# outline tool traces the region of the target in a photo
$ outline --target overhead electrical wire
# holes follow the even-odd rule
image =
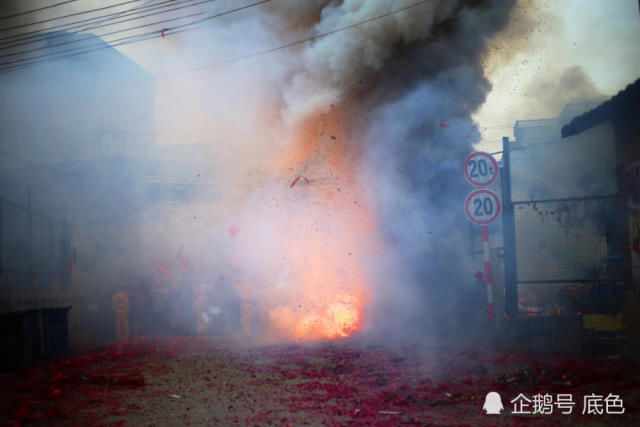
[[[294,41],[286,44],[245,55],[242,55],[234,58],[200,66],[186,70],[156,76],[156,78],[170,77],[176,75],[194,72],[204,69],[223,65],[271,53],[280,50],[285,49],[313,41],[362,25],[402,12],[420,5],[433,1],[434,0],[423,0],[398,9],[348,25],[341,27],[303,39]]]
[[[63,41],[59,43],[36,47],[31,49],[24,50],[1,55],[0,58],[5,58],[22,55],[36,51],[50,49],[56,47],[77,43],[97,37],[105,37],[137,29],[155,25],[193,17],[203,15],[205,12],[196,12],[191,14],[167,19],[146,24],[139,25],[102,34],[87,34],[86,37]],[[54,37],[44,38],[47,40],[68,36],[71,34],[77,34],[82,32],[115,25],[136,20],[167,13],[186,8],[192,7],[203,4],[218,1],[216,0],[203,0],[198,2],[178,7],[164,11],[151,13],[144,15],[105,24],[84,28],[78,32],[57,34],[53,34]],[[19,45],[15,44],[5,47],[0,47],[0,50],[7,49]],[[176,4],[175,0],[167,0],[168,3]],[[24,42],[18,44],[32,44],[33,42]],[[24,58],[24,60],[34,59],[32,58]],[[170,6],[166,4],[164,7]]]
[[[171,77],[182,74],[196,72],[207,68],[211,68],[267,54],[320,39],[325,37],[399,13],[429,2],[434,0],[423,0],[404,7],[351,24],[323,33],[317,34],[307,38],[294,41],[283,45],[213,63],[204,65],[189,69],[155,76],[150,79]],[[121,46],[157,38],[162,37],[159,30],[111,41],[111,43],[96,49],[77,52],[53,58],[56,59],[79,55],[102,49]],[[228,11],[195,21],[191,23],[164,29],[164,36],[180,33],[194,29],[192,28],[184,28],[192,25],[240,10],[266,3],[271,0],[265,0]],[[45,62],[47,60],[40,60],[22,64],[6,63],[0,63],[0,72],[5,71],[9,71],[27,66],[34,65],[41,62]]]
[[[0,28],[0,32],[2,32],[26,27],[53,21],[81,15],[96,12],[113,8],[141,1],[142,0],[129,0],[124,2],[84,11],[76,12],[70,14],[58,16],[41,20],[13,26],[9,27]]]
[[[142,5],[123,11],[58,25],[47,28],[0,38],[0,49],[7,49],[17,46],[31,43],[31,40],[38,40],[58,38],[66,35],[61,31],[80,30],[73,32],[76,33],[92,30],[150,16],[155,14],[144,15],[120,21],[109,22],[119,18],[125,18],[140,14],[165,8],[171,8],[166,10],[155,13],[156,14],[162,14],[218,0],[206,0],[195,2],[198,0],[166,0],[159,2],[154,2],[151,0]],[[55,33],[51,30],[59,30]],[[197,2],[189,4],[184,3]],[[178,7],[173,6],[183,5]]]
[[[203,15],[205,12],[196,12],[191,14],[162,20],[118,30],[102,34],[88,34],[84,37],[72,40],[61,41],[61,42],[44,46],[36,47],[31,49],[0,55],[0,58],[5,58],[22,55],[38,51],[71,44],[78,43],[88,40],[94,39],[97,37],[106,37],[138,29],[165,23],[194,17]],[[167,12],[162,12],[131,19],[130,20],[156,15]],[[34,56],[36,57],[25,58],[25,60],[39,58],[47,55]],[[128,20],[119,22],[127,22]],[[57,52],[53,52],[50,54],[54,54]],[[209,1],[216,1],[214,0],[206,0]],[[108,24],[109,26],[115,24]]]
[[[13,14],[0,17],[0,20],[8,19],[16,17],[21,16],[40,11],[57,7],[66,4],[78,1],[80,0],[68,0],[62,2],[42,7],[34,9],[16,13]]]
[[[273,0],[260,0],[260,1],[222,12],[217,13],[188,23],[140,34],[124,37],[118,39],[107,41],[100,40],[100,42],[89,46],[85,46],[22,59],[0,63],[0,71],[4,71],[17,68],[42,62],[49,59],[59,59],[64,57],[73,56],[107,48],[114,47],[168,35],[186,31],[193,29],[188,27],[194,26],[206,21],[266,3]],[[83,50],[90,47],[95,47],[95,49]]]
[[[79,20],[55,25],[35,30],[8,35],[0,37],[0,46],[10,45],[5,48],[13,47],[12,43],[18,46],[18,42],[47,38],[53,38],[57,37],[56,31],[65,31],[83,27],[89,25],[109,21],[130,12],[151,7],[156,7],[160,4],[169,3],[174,3],[182,0],[166,0],[149,6],[155,0],[148,0],[145,4],[131,8],[126,10]]]

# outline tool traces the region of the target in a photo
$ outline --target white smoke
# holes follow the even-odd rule
[[[174,77],[157,79],[157,123],[164,142],[204,140],[211,146],[209,178],[216,181],[216,202],[205,207],[213,212],[205,219],[189,214],[190,205],[183,206],[176,214],[140,230],[142,253],[155,251],[174,258],[179,247],[213,271],[223,270],[229,283],[243,280],[229,263],[241,264],[250,274],[265,277],[259,287],[279,293],[295,292],[296,271],[288,272],[281,259],[290,244],[304,252],[306,239],[314,233],[327,233],[319,242],[333,245],[354,229],[352,217],[340,218],[331,200],[345,200],[357,210],[362,202],[374,212],[384,247],[371,259],[371,252],[358,247],[346,247],[339,267],[365,261],[374,295],[368,314],[372,333],[406,330],[408,335],[423,331],[427,312],[435,317],[482,308],[459,303],[470,280],[462,200],[467,190],[461,170],[464,158],[478,138],[471,117],[490,89],[481,65],[486,40],[507,24],[514,1],[376,0],[310,1],[278,0],[212,21],[201,30],[158,39],[138,49],[140,61],[169,73],[198,68],[205,53],[215,56],[219,63],[304,40],[286,49]],[[304,196],[304,182],[288,187],[297,174],[322,184],[322,203]],[[341,295],[327,310],[327,317],[351,316],[350,295]],[[311,139],[316,150],[302,163],[296,156]],[[233,2],[214,2],[206,11],[215,12],[238,6]],[[297,236],[285,242],[281,234],[293,231]],[[240,228],[237,237],[229,236],[230,225]],[[148,274],[149,265],[137,265],[142,275]],[[310,210],[317,222],[310,221],[307,203],[314,203]],[[282,164],[289,167],[290,176],[283,176]],[[135,57],[135,47],[121,49]],[[345,283],[354,278],[339,272]]]
[[[426,40],[431,34],[433,26],[451,17],[459,2],[455,1],[430,1],[368,23],[320,39],[305,46],[301,53],[302,59],[302,69],[295,72],[290,83],[284,90],[284,98],[286,103],[285,118],[286,123],[292,123],[318,110],[327,111],[329,105],[341,103],[352,89],[365,77],[381,69],[393,54],[394,49],[400,44]],[[416,0],[383,1],[349,0],[340,3],[328,2],[321,12],[320,19],[313,27],[311,35],[315,36],[323,34],[399,10],[417,4]]]

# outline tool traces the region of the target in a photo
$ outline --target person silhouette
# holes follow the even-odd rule
[[[501,400],[501,396],[496,392],[489,392],[486,396],[483,408],[487,414],[499,414],[504,408]]]

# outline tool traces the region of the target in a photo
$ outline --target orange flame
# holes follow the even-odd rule
[[[376,225],[372,215],[364,202],[364,194],[355,176],[354,153],[347,150],[345,133],[335,115],[329,117],[322,115],[307,121],[293,141],[271,166],[272,172],[283,180],[278,199],[287,208],[290,215],[279,229],[279,239],[284,249],[282,263],[285,279],[280,278],[262,296],[268,307],[268,325],[272,335],[295,340],[310,340],[343,338],[362,328],[364,311],[369,295],[369,288],[363,266],[369,252],[374,246]]]

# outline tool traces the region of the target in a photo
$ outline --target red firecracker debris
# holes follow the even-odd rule
[[[161,30],[161,34],[162,38],[165,38],[165,32],[168,31],[168,28],[164,28]]]
[[[483,277],[484,277],[482,272],[480,271],[478,271],[472,276],[477,279],[478,282],[482,283],[483,281]]]
[[[302,179],[306,182],[305,183],[309,184],[313,181],[304,176],[297,176],[292,183],[291,182],[290,188],[292,188],[298,183],[300,179]]]
[[[181,424],[201,425],[294,425],[311,424],[334,425],[495,425],[498,418],[485,417],[481,409],[488,390],[500,392],[506,411],[498,424],[556,425],[587,424],[596,418],[579,415],[582,397],[590,393],[619,395],[624,401],[625,414],[617,416],[614,425],[636,425],[631,420],[638,410],[640,365],[632,361],[499,351],[464,351],[374,346],[367,348],[334,342],[317,346],[277,345],[236,350],[224,340],[216,341],[211,337],[166,337],[150,339],[136,339],[126,343],[83,351],[71,357],[39,364],[15,374],[3,376],[3,386],[12,392],[0,399],[0,425],[50,424],[99,425],[177,424],[175,416],[183,417]],[[507,402],[520,393],[532,398],[536,394],[571,394],[577,404],[573,415],[548,414],[538,417],[518,418],[507,410]]]
[[[301,176],[297,176],[293,181],[290,186],[290,188],[293,188],[299,180],[300,180]]]
[[[234,225],[233,225],[229,227],[230,238],[231,237],[236,237],[238,234],[240,230],[239,228]]]
[[[449,127],[446,123],[442,122],[440,122],[439,125],[440,127],[445,128],[449,128]]]

